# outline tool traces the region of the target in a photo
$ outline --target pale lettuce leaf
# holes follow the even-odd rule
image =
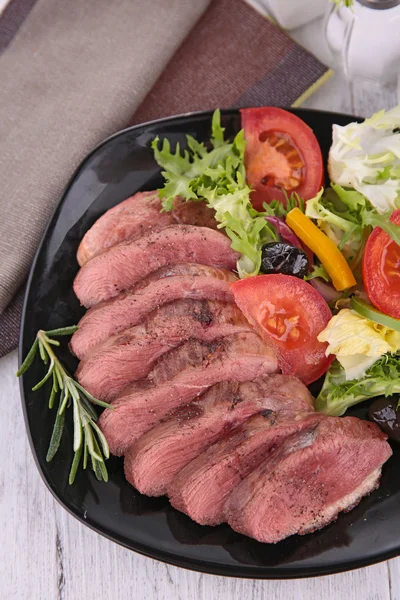
[[[334,125],[332,145],[329,154],[328,166],[330,177],[332,182],[346,188],[352,188],[362,194],[380,214],[391,212],[400,206],[400,134],[398,130],[400,126],[400,105],[389,111],[381,111],[361,123],[351,123],[345,126]]]

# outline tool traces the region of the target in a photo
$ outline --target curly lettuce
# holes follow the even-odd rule
[[[355,190],[346,189],[340,185],[332,183],[330,188],[320,190],[316,197],[307,201],[305,213],[308,217],[317,220],[319,226],[336,244],[348,260],[352,260],[362,248],[364,238],[363,231],[367,228],[371,229],[379,225],[396,243],[400,244],[400,227],[390,221],[391,211],[381,214],[375,209],[368,199],[359,192]]]
[[[263,207],[266,215],[275,216],[279,218],[284,220],[289,212],[296,207],[304,213],[306,203],[296,192],[292,192],[289,197],[286,190],[282,189],[285,198],[285,202],[278,200],[273,200],[269,203],[263,203]]]
[[[251,188],[246,184],[246,175],[244,163],[245,140],[243,129],[236,135],[232,142],[225,140],[220,118],[220,111],[216,110],[213,115],[210,147],[200,143],[191,136],[187,135],[187,148],[182,151],[178,142],[173,152],[168,139],[164,139],[161,144],[158,137],[153,140],[152,145],[155,159],[162,169],[165,185],[158,190],[164,211],[172,210],[174,198],[179,196],[189,201],[205,201],[209,207],[215,210],[215,217],[219,224],[218,228],[224,228],[231,241],[232,248],[241,254],[237,267],[240,278],[258,274],[261,264],[261,249],[265,243],[276,240],[275,228],[265,220],[265,214],[257,211],[253,208],[250,199]]]
[[[400,354],[392,354],[388,353],[374,363],[366,372],[365,376],[360,379],[346,380],[346,374],[344,369],[337,360],[333,362],[326,374],[323,386],[315,402],[315,410],[334,416],[339,416],[345,413],[348,408],[367,399],[382,395],[387,397],[400,392]]]

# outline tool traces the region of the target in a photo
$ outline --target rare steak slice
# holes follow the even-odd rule
[[[97,398],[104,400],[111,400],[131,382],[146,377],[156,360],[161,356],[190,338],[208,342],[243,331],[252,331],[251,327],[238,307],[234,304],[215,301],[197,300],[181,300],[165,305],[151,313],[144,324],[136,326],[106,340],[84,359],[79,365],[76,376],[81,385]]]
[[[188,224],[216,229],[217,229],[218,224],[215,218],[215,210],[207,206],[205,201],[187,201],[181,197],[176,197],[173,203],[173,207],[172,214],[176,222],[182,224]]]
[[[107,211],[94,224],[87,232],[78,247],[77,256],[78,263],[81,267],[92,258],[116,244],[141,236],[153,229],[177,223],[194,225],[216,229],[218,224],[215,219],[215,211],[207,207],[206,202],[187,202],[183,199],[178,197],[174,200],[172,212],[161,212],[162,206],[157,190],[145,192],[138,192]]]
[[[286,439],[300,433],[307,433],[313,430],[321,419],[327,418],[323,415],[305,410],[293,412],[295,405],[289,406],[287,410],[276,411],[266,410],[249,418],[241,425],[225,436],[181,470],[175,479],[173,479],[168,489],[168,494],[172,505],[189,516],[198,523],[205,525],[216,525],[225,521],[225,504],[232,491],[243,479],[263,461],[267,461],[270,454]]]
[[[112,453],[118,455],[124,454],[131,444],[141,435],[153,427],[170,412],[182,405],[190,402],[216,383],[224,381],[246,381],[278,371],[275,351],[264,344],[253,331],[231,335],[209,343],[191,340],[162,357],[148,377],[134,384],[113,401],[114,410],[106,409],[99,419],[100,426],[107,439]]]
[[[291,535],[310,533],[323,527],[337,518],[339,511],[348,511],[356,505],[364,495],[368,494],[378,486],[382,465],[391,456],[392,452],[385,435],[376,424],[351,417],[327,417],[320,422],[312,432],[302,432],[293,442],[289,440],[275,451],[268,460],[264,461],[245,479],[237,486],[228,499],[225,509],[227,520],[233,529],[262,542],[275,543]]]
[[[128,481],[142,493],[152,496],[165,494],[172,480],[182,468],[220,438],[222,434],[243,422],[248,417],[261,410],[277,411],[284,409],[313,411],[313,399],[306,386],[294,378],[281,375],[272,375],[256,379],[250,382],[222,382],[210,388],[197,400],[180,408],[142,436],[131,446],[125,456],[125,474]]]
[[[97,220],[84,236],[78,248],[77,255],[78,262],[81,267],[92,258],[110,247],[133,237],[143,235],[155,227],[161,227],[175,223],[176,221],[171,213],[161,212],[161,203],[156,190],[147,192],[138,192],[110,209]]]
[[[164,267],[149,275],[130,290],[120,294],[115,298],[104,302],[88,310],[79,323],[79,328],[71,338],[70,349],[81,361],[94,347],[108,338],[140,323],[155,309],[169,302],[180,299],[217,300],[227,302],[234,302],[230,286],[237,278],[231,271],[192,263],[186,263]]]
[[[89,307],[116,296],[122,291],[129,289],[142,279],[161,267],[189,262],[224,268],[229,270],[233,269],[239,256],[237,252],[231,249],[229,238],[217,231],[207,228],[188,225],[172,225],[144,235],[131,241],[119,244],[100,254],[85,264],[78,273],[74,282],[74,291],[83,306]]]

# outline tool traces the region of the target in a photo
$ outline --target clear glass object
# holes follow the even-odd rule
[[[325,24],[326,39],[333,55],[336,66],[342,67],[348,79],[362,79],[378,82],[384,85],[396,81],[400,70],[400,0],[354,0],[353,6],[349,8],[343,6],[337,7],[333,5],[329,8]]]

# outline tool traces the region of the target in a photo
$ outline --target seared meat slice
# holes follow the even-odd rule
[[[368,494],[378,486],[382,465],[391,456],[392,451],[386,440],[387,436],[373,423],[350,417],[341,418],[329,417],[322,420],[312,432],[303,432],[292,441],[288,440],[274,452],[267,461],[261,463],[230,495],[225,508],[227,520],[234,530],[263,542],[274,543],[296,533],[305,534],[321,528],[337,518],[339,511],[348,511],[356,505],[364,495]]]
[[[146,377],[155,362],[159,357],[190,338],[208,342],[243,331],[252,331],[251,327],[238,307],[234,304],[202,300],[180,300],[162,306],[151,314],[145,324],[138,325],[108,339],[87,356],[79,365],[76,376],[81,385],[97,398],[110,401],[131,382]]]
[[[161,212],[161,203],[156,190],[148,192],[139,192],[110,209],[97,220],[84,236],[78,248],[77,255],[77,260],[80,266],[108,248],[128,239],[147,233],[155,227],[161,227],[175,223],[176,221],[171,213]]]
[[[78,273],[74,282],[74,290],[82,305],[88,307],[116,296],[122,291],[130,288],[149,274],[164,266],[190,262],[225,268],[230,270],[234,268],[239,255],[230,248],[230,239],[217,231],[211,229],[186,225],[171,225],[160,230],[151,232],[133,240],[112,247],[107,251],[95,257],[83,266]]]
[[[199,226],[217,229],[218,225],[217,221],[215,219],[215,210],[208,207],[204,201],[187,201],[177,196],[174,201],[172,213],[175,220],[179,223]]]
[[[179,510],[184,512],[197,522],[204,525],[216,525],[225,521],[225,504],[233,489],[253,470],[263,461],[267,461],[270,454],[287,438],[302,432],[306,433],[313,430],[318,422],[326,417],[321,414],[302,410],[296,413],[289,409],[296,407],[288,405],[289,410],[278,411],[267,410],[251,417],[183,468],[168,488],[168,494],[172,505]],[[298,383],[300,393],[302,384],[294,378],[291,388],[295,388]],[[294,389],[294,399],[298,395]]]
[[[162,206],[157,190],[145,192],[138,192],[104,213],[87,232],[80,243],[77,253],[77,260],[81,267],[90,259],[111,247],[117,244],[149,232],[152,229],[161,227],[176,223],[200,226],[216,229],[217,223],[214,217],[215,211],[207,207],[206,202],[188,202],[178,197],[174,200],[172,212],[161,212]]]
[[[147,315],[157,308],[171,301],[184,298],[203,300],[217,300],[227,302],[234,302],[230,286],[237,278],[232,272],[225,270],[197,264],[186,263],[162,268],[151,274],[136,285],[133,289],[123,293],[88,310],[79,323],[79,328],[71,338],[70,347],[72,351],[78,358],[83,359],[90,350],[111,336],[142,322]]]
[[[212,387],[197,400],[180,408],[142,436],[130,447],[125,457],[125,473],[127,480],[142,493],[152,496],[162,495],[166,493],[169,485],[174,477],[182,468],[220,438],[223,433],[228,431],[256,412],[267,409],[275,411],[282,409],[313,411],[313,398],[306,387],[294,378],[280,375],[272,375],[256,379],[251,382],[222,382]]]
[[[208,343],[192,340],[166,354],[159,362],[146,379],[138,382],[113,401],[114,410],[106,409],[102,414],[99,421],[100,426],[107,439],[112,453],[118,455],[124,454],[130,445],[141,435],[153,427],[170,412],[180,406],[193,400],[211,386],[222,381],[246,381],[278,371],[275,351],[265,345],[254,332],[246,332],[233,335]]]

